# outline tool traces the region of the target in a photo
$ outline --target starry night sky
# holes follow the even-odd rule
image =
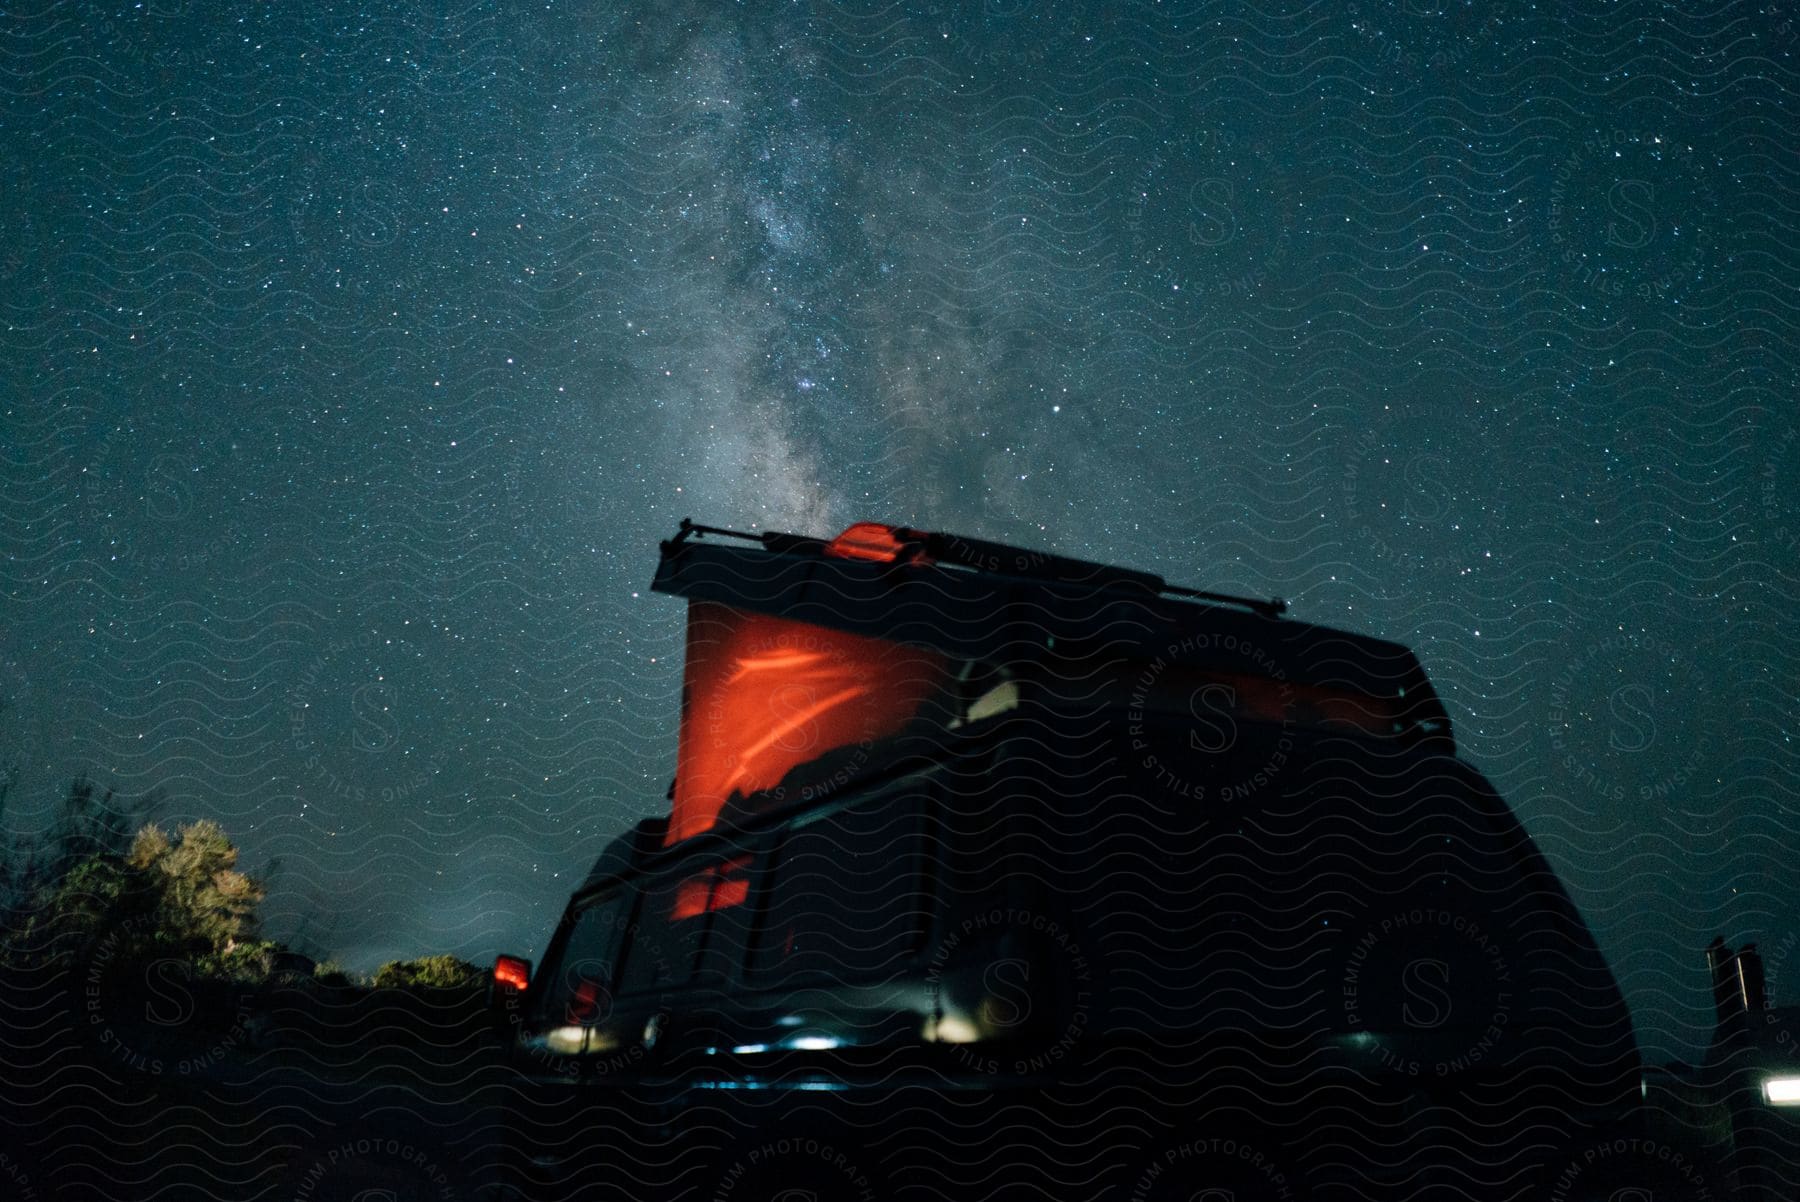
[[[255,867],[277,856],[269,927],[364,969],[396,955],[540,950],[566,894],[610,835],[666,804],[679,690],[682,606],[647,591],[657,544],[681,519],[819,534],[874,517],[1143,567],[1193,586],[1290,597],[1297,615],[1413,644],[1451,705],[1465,750],[1522,813],[1603,939],[1651,1052],[1688,1052],[1711,1023],[1698,949],[1715,933],[1762,940],[1778,1000],[1799,1002],[1796,606],[1800,601],[1798,10],[1794,4],[1186,3],[990,0],[983,4],[231,4],[149,0],[133,6],[25,3],[0,14],[0,746],[16,785],[4,825],[32,830],[78,771],[131,792],[166,787],[171,816],[221,819]]]

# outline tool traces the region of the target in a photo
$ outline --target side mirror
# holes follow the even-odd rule
[[[488,992],[489,1005],[497,1009],[517,1000],[529,986],[532,965],[530,960],[507,954],[499,954],[496,959],[490,978]]]

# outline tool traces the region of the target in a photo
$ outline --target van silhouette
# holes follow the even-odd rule
[[[670,810],[614,839],[575,892],[538,964],[502,956],[494,992],[527,1082],[509,1119],[522,1191],[533,1198],[1599,1199],[1660,1184],[1654,1157],[1595,1153],[1640,1137],[1641,1063],[1621,993],[1585,922],[1506,802],[1458,753],[1450,719],[1415,655],[1402,645],[1286,618],[1282,604],[1173,587],[1154,575],[970,539],[861,522],[833,540],[683,525],[663,547],[653,589],[688,601],[685,684]]]

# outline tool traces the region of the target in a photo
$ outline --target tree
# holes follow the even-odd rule
[[[90,779],[79,777],[72,782],[58,818],[49,833],[47,850],[51,858],[50,866],[53,871],[65,870],[77,863],[95,856],[119,856],[129,845],[134,833],[162,803],[162,795],[154,791],[135,800],[122,798],[110,786],[102,796]]]
[[[192,948],[197,953],[229,954],[238,944],[255,939],[258,923],[256,910],[266,894],[263,885],[235,869],[239,852],[216,821],[204,820],[181,827],[173,844],[156,826],[146,827],[133,846],[130,862],[150,876],[159,895],[159,925],[172,943]]]
[[[101,794],[85,776],[73,780],[52,822],[36,834],[17,838],[5,849],[0,900],[0,944],[49,939],[56,945],[91,935],[105,925],[124,920],[137,899],[123,870],[123,857],[135,829],[162,801],[157,792],[126,800],[110,788]]]
[[[57,820],[25,848],[3,937],[7,943],[31,948],[36,956],[68,955],[80,961],[106,941],[110,966],[117,972],[162,957],[189,963],[204,975],[260,978],[268,973],[276,946],[259,938],[257,909],[267,893],[261,882],[237,870],[238,851],[218,823],[206,820],[180,826],[173,839],[157,824],[143,824],[132,835],[132,822],[146,815],[158,800],[156,794],[135,803],[119,803],[111,789],[101,796],[85,778],[73,783]]]
[[[313,979],[322,985],[330,987],[346,987],[353,984],[350,973],[342,964],[334,960],[327,960],[316,963]]]
[[[382,965],[374,974],[373,985],[377,988],[471,988],[485,984],[485,974],[474,965],[455,956],[447,954],[421,957],[406,961],[392,961]]]
[[[6,888],[0,899],[9,916],[18,907],[62,883],[77,864],[96,856],[121,856],[129,845],[134,831],[147,822],[164,799],[157,790],[135,798],[121,798],[113,788],[100,793],[87,777],[74,778],[50,826],[33,835],[16,838],[3,852],[4,870],[0,877]]]

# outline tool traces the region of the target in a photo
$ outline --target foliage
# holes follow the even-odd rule
[[[373,985],[377,988],[472,988],[485,984],[485,974],[473,964],[446,954],[422,957],[406,961],[393,961],[382,965],[374,974]]]
[[[343,987],[353,983],[348,971],[340,962],[328,960],[317,964],[314,970],[314,978],[319,984],[332,987]]]
[[[261,883],[237,870],[238,851],[217,822],[201,821],[179,827],[173,839],[156,824],[131,826],[154,808],[155,796],[127,804],[109,790],[101,796],[85,778],[74,782],[55,822],[12,856],[11,890],[0,939],[11,946],[32,948],[35,956],[69,956],[79,962],[101,951],[114,972],[161,957],[183,960],[205,974],[253,980],[266,976],[276,945],[258,939],[257,908],[266,893]]]
[[[267,893],[266,880],[238,870],[239,851],[219,824],[208,819],[178,826],[172,834],[150,819],[163,800],[159,792],[129,799],[80,777],[72,782],[49,826],[0,850],[0,961],[19,956],[40,963],[55,958],[72,965],[103,961],[111,972],[135,972],[155,960],[174,958],[206,977],[258,984],[268,980],[284,947],[260,936],[258,910]],[[373,977],[375,987],[412,989],[477,987],[485,983],[485,972],[450,954],[385,963]],[[328,961],[314,966],[313,979],[324,986],[345,986],[360,983],[339,963]],[[7,781],[0,776],[0,802]]]
[[[131,843],[132,835],[162,803],[162,795],[155,791],[134,799],[121,798],[111,787],[101,794],[85,776],[74,779],[49,827],[35,835],[17,839],[0,857],[0,920],[8,931],[16,927],[20,912],[65,884],[81,863],[97,858],[122,856]]]
[[[281,950],[281,944],[270,940],[252,939],[234,943],[228,950],[204,953],[195,960],[195,971],[204,976],[254,983],[265,981],[271,975],[276,957]]]
[[[266,895],[263,885],[235,869],[239,852],[216,822],[204,820],[181,827],[172,845],[158,827],[147,827],[133,844],[130,861],[149,881],[157,896],[157,926],[166,942],[192,953],[197,958],[225,956],[242,944],[255,939],[258,928],[257,908]]]
[[[154,792],[136,800],[121,799],[112,787],[99,796],[94,783],[83,776],[72,782],[58,818],[49,833],[49,871],[60,873],[83,861],[98,856],[118,856],[129,846],[135,830],[145,822],[162,802],[162,795]]]

